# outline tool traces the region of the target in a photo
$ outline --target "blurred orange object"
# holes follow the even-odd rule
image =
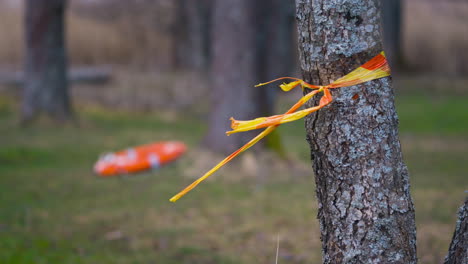
[[[135,147],[122,151],[106,154],[97,161],[94,167],[94,172],[103,177],[114,176],[113,175],[134,173],[153,168],[159,168],[159,167],[177,159],[186,151],[186,146],[184,143],[176,141],[164,141]]]

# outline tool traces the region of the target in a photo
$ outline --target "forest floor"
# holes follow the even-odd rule
[[[204,263],[274,263],[278,237],[279,241],[279,263],[320,263],[321,251],[313,174],[309,166],[309,152],[304,138],[302,121],[282,126],[280,130],[288,152],[293,161],[261,173],[269,163],[282,163],[267,159],[262,161],[253,154],[248,154],[238,162],[228,166],[235,168],[247,163],[260,164],[255,171],[269,176],[246,177],[243,170],[222,170],[175,204],[168,202],[169,198],[188,184],[203,171],[190,170],[196,162],[195,157],[202,157],[197,150],[206,126],[202,118],[183,115],[119,110],[76,103],[79,125],[58,125],[42,119],[35,126],[20,128],[17,124],[17,105],[11,96],[1,95],[0,103],[0,263],[10,264],[75,263]],[[410,172],[413,199],[415,204],[418,236],[418,253],[421,263],[440,263],[447,251],[454,227],[457,209],[467,195],[468,184],[468,100],[466,96],[447,95],[442,92],[431,95],[407,92],[397,96],[397,107],[400,118],[400,128],[404,157]],[[100,179],[92,173],[92,167],[99,155],[107,151],[120,149],[157,140],[181,140],[189,145],[189,153],[177,162],[161,169],[132,176]],[[209,163],[213,165],[218,161],[210,158]]]

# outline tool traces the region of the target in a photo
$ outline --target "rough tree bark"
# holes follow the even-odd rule
[[[458,217],[454,234],[449,248],[449,252],[445,260],[444,264],[464,264],[468,262],[468,197],[463,206],[461,206],[458,212]]]
[[[25,4],[25,82],[23,94],[22,109],[22,122],[28,122],[43,110],[57,120],[62,120],[70,119],[72,115],[68,92],[67,77],[67,65],[66,50],[64,36],[64,20],[66,4],[66,0],[27,0]]]
[[[394,97],[391,78],[387,77],[351,87],[340,88],[332,90],[334,103],[312,115],[307,116],[305,122],[307,140],[310,145],[316,182],[316,190],[319,206],[318,216],[320,224],[323,255],[323,263],[416,263],[416,235],[413,204],[409,189],[409,174],[403,161],[398,134],[398,120],[394,104]],[[301,68],[304,80],[313,84],[325,85],[358,67],[379,53],[382,49],[379,0],[360,1],[356,0],[297,0],[296,5],[298,24]],[[318,104],[310,101],[308,107]]]
[[[399,68],[403,64],[402,43],[402,7],[401,0],[381,0],[382,9],[383,35],[385,52],[392,68]]]

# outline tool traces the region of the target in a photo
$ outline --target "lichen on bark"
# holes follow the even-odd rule
[[[463,264],[468,262],[468,197],[467,197],[464,204],[460,208],[458,212],[458,216],[452,241],[450,245],[448,254],[445,259],[444,264]]]
[[[316,113],[306,117],[307,140],[310,145],[316,182],[323,253],[323,263],[416,263],[416,241],[413,203],[409,191],[409,177],[407,169],[402,159],[401,148],[398,136],[398,120],[395,108],[391,76],[351,87],[339,88],[332,91],[335,102]],[[314,84],[325,85],[345,75],[379,53],[382,49],[379,1],[339,0],[296,0],[301,67],[305,81]],[[308,107],[317,104],[317,100],[309,102]]]

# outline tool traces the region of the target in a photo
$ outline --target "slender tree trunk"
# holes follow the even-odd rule
[[[257,19],[256,24],[256,49],[258,82],[262,82],[274,79],[280,76],[288,76],[295,70],[295,64],[294,51],[296,47],[293,48],[295,4],[293,0],[256,0],[256,14]],[[255,101],[257,116],[269,116],[274,112],[279,90],[276,84],[272,84],[258,87],[254,90],[255,94]],[[271,134],[262,142],[267,149],[271,150],[284,157],[286,153],[279,134],[277,130]]]
[[[235,1],[227,0],[215,0],[212,37],[213,41],[212,71],[213,81],[214,107],[210,117],[210,124],[208,133],[205,139],[205,145],[211,150],[217,152],[231,152],[239,147],[252,137],[253,133],[234,134],[227,138],[223,132],[229,130],[229,117],[234,116],[239,119],[248,119],[260,116],[271,115],[274,109],[277,87],[253,87],[254,84],[286,74],[293,68],[292,30],[294,11],[294,2],[278,0],[269,1],[265,0],[254,1],[244,0]],[[272,146],[276,151],[281,151],[281,145],[277,136],[269,138]]]
[[[210,51],[210,32],[211,22],[212,0],[179,0],[176,2],[177,16],[174,31],[174,67],[197,70],[206,70],[209,65]]]
[[[204,141],[209,150],[224,153],[231,152],[247,141],[251,133],[241,133],[226,137],[225,131],[229,130],[229,118],[233,116],[240,119],[250,119],[255,117],[255,104],[253,91],[256,78],[255,34],[253,0],[216,0],[214,7],[212,42],[213,53],[212,68],[213,106],[210,116],[208,133]]]
[[[306,117],[306,126],[307,140],[310,145],[316,182],[316,191],[319,204],[318,218],[320,222],[323,257],[323,263],[398,263],[407,264],[416,263],[416,235],[413,204],[409,189],[409,174],[403,161],[398,134],[398,120],[394,104],[394,97],[391,78],[387,77],[359,85],[331,90],[334,100],[332,104],[316,113]],[[380,23],[380,1],[376,0],[363,1],[331,0],[296,0],[298,24],[301,68],[304,80],[313,84],[325,85],[355,69],[382,51],[382,39]],[[318,104],[316,100],[308,105]]]
[[[403,62],[403,55],[401,47],[402,43],[402,5],[401,0],[381,0],[382,8],[382,13],[384,46],[388,60],[393,68],[398,68],[402,66]]]
[[[452,241],[449,248],[449,252],[445,260],[444,264],[464,264],[468,262],[468,197],[463,206],[461,206],[458,212],[458,217]]]
[[[288,76],[294,69],[293,39],[294,19],[294,2],[290,0],[257,0],[255,5],[257,17],[256,26],[257,33],[256,33],[257,65],[258,79],[261,81],[271,80],[280,76]],[[259,116],[271,115],[274,109],[274,104],[276,100],[276,95],[278,90],[277,85],[273,84],[259,87],[255,90],[257,94],[257,103]]]
[[[66,0],[26,0],[25,11],[25,81],[22,108],[22,121],[26,122],[34,118],[39,112],[44,111],[56,119],[61,120],[65,120],[71,118],[72,114],[68,93],[67,76],[67,65],[66,50],[64,36],[64,20],[66,4]]]

